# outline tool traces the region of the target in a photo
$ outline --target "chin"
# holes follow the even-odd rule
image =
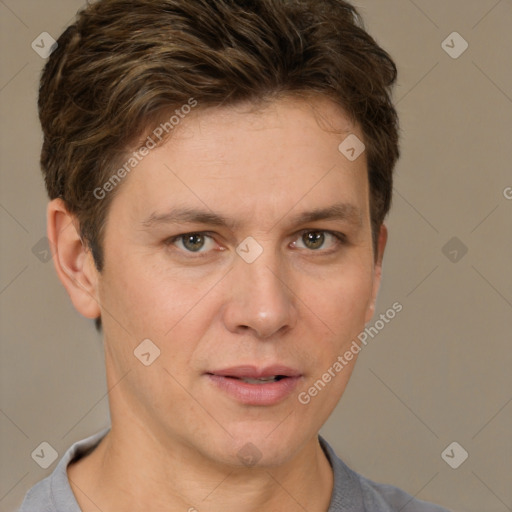
[[[273,422],[272,428],[259,428],[253,427],[252,429],[245,424],[245,428],[240,430],[236,433],[230,431],[234,436],[224,440],[224,447],[220,450],[223,454],[219,454],[224,461],[230,465],[234,465],[238,467],[272,467],[281,466],[293,458],[301,447],[305,440],[293,434],[284,432],[277,427],[280,422]],[[274,428],[275,430],[274,435],[270,434]],[[228,456],[226,460],[226,453]]]

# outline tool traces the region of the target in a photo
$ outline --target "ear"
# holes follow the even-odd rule
[[[380,228],[377,246],[377,252],[375,260],[372,294],[371,299],[367,309],[365,323],[369,323],[375,312],[375,308],[378,292],[380,287],[382,272],[382,266],[383,258],[388,236],[387,228],[383,223]]]
[[[76,310],[88,318],[96,318],[100,316],[98,285],[99,274],[95,266],[91,252],[81,238],[79,234],[79,224],[75,216],[69,213],[63,199],[54,199],[47,206],[47,234],[52,252],[54,265],[60,280],[66,289]]]

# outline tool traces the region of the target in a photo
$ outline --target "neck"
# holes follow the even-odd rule
[[[327,512],[333,487],[333,474],[329,463],[316,436],[312,439],[290,460],[278,467],[237,467],[220,464],[204,458],[191,447],[175,439],[164,444],[141,427],[135,428],[132,422],[129,432],[114,427],[91,454],[68,467],[68,475],[72,489],[83,512],[113,512],[119,510],[129,512],[159,510],[170,512],[201,512],[205,510],[212,512],[255,512],[263,509],[274,510]]]

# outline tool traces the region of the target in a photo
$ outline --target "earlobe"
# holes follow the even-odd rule
[[[54,199],[47,206],[47,233],[53,256],[54,265],[60,280],[66,289],[75,308],[83,315],[88,318],[96,318],[100,316],[99,298],[97,293],[98,287],[98,273],[95,267],[91,252],[81,238],[79,232],[79,225],[76,217],[68,211],[63,199]]]
[[[377,252],[375,260],[374,275],[372,292],[372,296],[367,311],[365,321],[367,324],[371,319],[375,312],[375,307],[382,276],[382,268],[383,258],[388,236],[387,227],[382,223],[379,233],[377,248]]]

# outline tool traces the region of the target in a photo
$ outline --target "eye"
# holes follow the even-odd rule
[[[205,233],[199,232],[195,233],[189,233],[178,235],[167,240],[166,245],[174,245],[185,252],[192,253],[204,253],[215,247],[215,244],[212,237]]]
[[[342,233],[319,230],[303,230],[299,235],[299,239],[292,243],[292,247],[301,249],[305,248],[315,252],[319,252],[328,253],[336,251],[340,246],[346,244],[346,236]],[[324,247],[327,241],[328,247]],[[324,250],[320,251],[318,250],[324,248]],[[299,246],[301,242],[303,246]]]
[[[337,251],[343,245],[347,244],[346,236],[342,233],[334,232],[323,230],[310,230],[299,232],[299,238],[290,245],[297,249],[306,249],[312,252],[316,252],[324,254],[329,254]],[[211,235],[205,232],[192,232],[174,236],[165,241],[166,246],[173,246],[186,255],[206,256],[218,246]],[[218,250],[223,250],[219,247]]]

